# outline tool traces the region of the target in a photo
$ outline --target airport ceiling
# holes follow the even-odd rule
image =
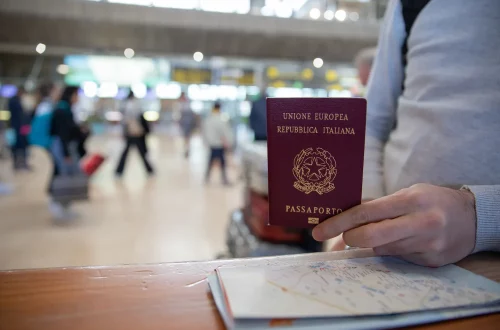
[[[329,62],[351,62],[356,53],[361,49],[376,45],[379,22],[348,22],[344,23],[243,15],[186,11],[74,0],[1,0],[0,5],[0,52],[21,53],[34,52],[34,47],[40,42],[47,44],[47,54],[65,55],[64,53],[123,53],[124,48],[133,48],[137,54],[152,55],[156,56],[190,54],[200,50],[207,56],[220,56],[262,59],[279,59],[308,61],[316,57],[320,57]]]

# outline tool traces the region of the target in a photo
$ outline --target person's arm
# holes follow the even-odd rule
[[[363,200],[385,196],[383,165],[383,148],[395,124],[398,99],[401,93],[404,78],[401,49],[406,35],[400,0],[391,0],[386,11],[383,25],[380,34],[376,55],[371,72],[366,95],[368,105],[365,150],[365,161],[363,177]]]
[[[500,185],[490,185],[488,186],[464,186],[462,189],[468,190],[474,194],[475,200],[475,209],[477,218],[475,247],[473,252],[488,251],[500,251]]]

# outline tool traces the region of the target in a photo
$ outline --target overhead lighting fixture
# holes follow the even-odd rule
[[[125,48],[124,54],[126,58],[130,59],[134,57],[135,55],[135,51],[133,49],[129,48],[127,48],[126,50]]]
[[[131,89],[137,99],[143,99],[147,94],[147,86],[143,83],[136,83],[131,86]]]
[[[359,19],[359,14],[356,12],[351,12],[349,15],[350,20],[354,21],[358,21]]]
[[[39,43],[36,47],[36,52],[39,54],[43,54],[46,50],[46,45],[42,43]]]
[[[339,21],[344,21],[346,19],[347,15],[346,11],[344,10],[337,10],[335,14],[335,18]]]
[[[268,6],[265,6],[261,8],[261,15],[266,16],[272,16],[274,15],[274,11],[272,7]]]
[[[317,8],[313,8],[311,9],[309,14],[312,19],[316,20],[320,18],[321,14],[320,10]]]
[[[193,59],[197,62],[201,62],[202,61],[204,57],[203,53],[199,52],[195,52],[193,55]]]
[[[280,3],[276,6],[275,12],[276,16],[282,18],[291,18],[293,15],[293,9],[288,5],[290,4]]]
[[[68,74],[70,69],[68,65],[64,64],[59,64],[57,68],[57,72],[62,75],[64,75]]]
[[[335,13],[331,10],[327,10],[324,14],[324,18],[327,20],[333,20],[335,16]]]
[[[315,58],[313,61],[313,66],[316,68],[320,68],[322,67],[324,63],[322,59],[320,58]]]
[[[118,93],[118,87],[116,83],[112,82],[102,82],[100,86],[99,87],[97,95],[101,98],[115,98]]]
[[[298,11],[306,4],[308,0],[293,0],[291,4],[292,6],[294,11]]]
[[[168,83],[170,84],[163,83],[159,83],[156,87],[156,96],[160,99],[178,99],[181,95],[182,91],[180,85],[176,83]]]
[[[96,96],[97,96],[98,91],[98,87],[96,83],[91,81],[87,81],[82,84],[82,88],[85,96],[89,98],[93,98]]]

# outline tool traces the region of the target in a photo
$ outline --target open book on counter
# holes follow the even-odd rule
[[[264,329],[268,328],[291,329],[385,329],[422,324],[491,313],[500,312],[500,284],[453,265],[436,268],[420,267],[392,257],[370,257],[356,259],[304,262],[277,263],[269,262],[264,266],[220,267],[209,278],[209,285],[215,302],[227,329]]]

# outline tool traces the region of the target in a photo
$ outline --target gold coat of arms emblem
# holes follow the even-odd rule
[[[332,154],[323,148],[318,147],[316,148],[309,148],[301,150],[294,158],[293,174],[296,180],[294,183],[294,187],[298,190],[307,194],[309,194],[314,191],[320,195],[328,193],[335,189],[333,182],[337,174],[336,162]]]

